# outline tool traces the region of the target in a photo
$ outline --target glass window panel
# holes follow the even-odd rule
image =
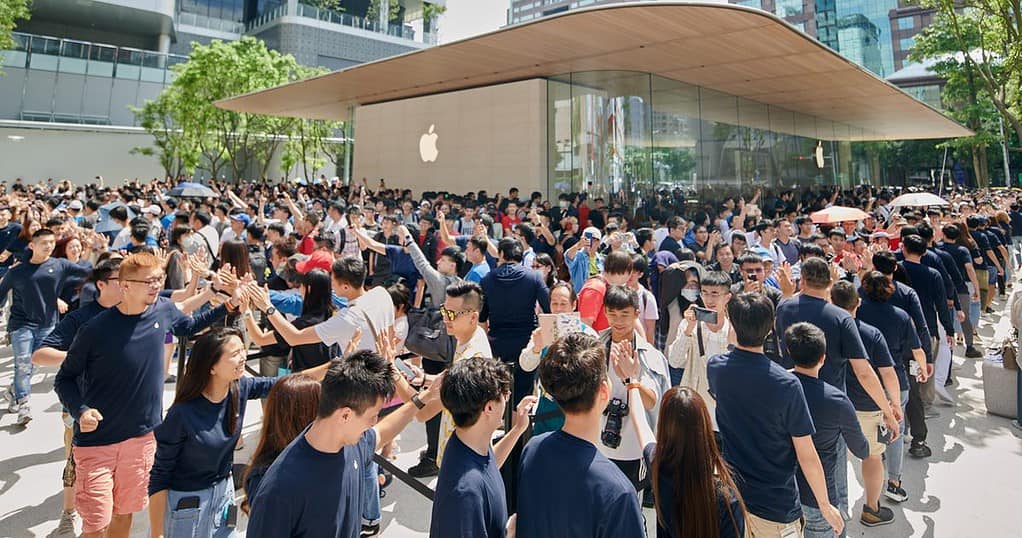
[[[777,0],[775,6],[775,13],[781,17],[787,17],[799,15],[803,13],[803,0]]]
[[[904,17],[897,19],[897,25],[899,30],[910,30],[914,28],[914,21],[913,17]]]
[[[656,190],[680,188],[698,188],[700,178],[699,145],[700,135],[699,104],[699,87],[660,77],[653,77],[652,90],[653,118],[652,133],[652,151],[654,183]]]

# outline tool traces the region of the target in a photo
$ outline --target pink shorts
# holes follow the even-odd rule
[[[76,466],[75,495],[75,506],[83,522],[83,533],[98,532],[108,527],[114,514],[127,515],[143,510],[148,504],[148,483],[156,449],[154,434],[150,433],[111,445],[91,447],[73,447],[73,454]]]

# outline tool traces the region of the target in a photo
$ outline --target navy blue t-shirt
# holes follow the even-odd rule
[[[889,353],[893,360],[893,365],[898,376],[900,390],[904,391],[909,390],[909,382],[904,364],[912,355],[912,350],[921,348],[918,336],[910,317],[904,310],[893,305],[890,301],[881,303],[864,296],[856,314],[856,318],[877,328],[883,334]]]
[[[895,366],[885,338],[881,331],[875,327],[860,320],[855,320],[862,341],[866,349],[868,361],[879,379],[879,368]],[[861,385],[855,375],[851,373],[848,377],[845,391],[856,411],[879,411],[880,408]]]
[[[829,499],[832,505],[836,505],[837,499],[835,477],[837,472],[847,472],[847,469],[836,469],[839,438],[843,436],[849,449],[859,460],[869,457],[869,444],[862,431],[852,404],[844,393],[819,379],[796,372],[795,375],[802,387],[816,430],[812,437],[825,474]],[[800,467],[797,472],[798,487],[801,502],[809,507],[819,508],[817,501]]]
[[[970,230],[970,234],[975,242],[983,260],[983,264],[990,270],[995,270],[994,262],[990,255],[990,253],[997,247],[991,243],[991,238],[985,230],[976,230]]]
[[[967,265],[973,263],[972,257],[968,248],[952,243],[943,242],[938,244],[938,249],[948,254],[953,261],[953,263],[963,281],[964,291],[961,289],[956,290],[960,294],[964,294],[968,292],[967,284],[969,281],[969,276],[967,270]]]
[[[164,377],[164,341],[168,330],[178,335],[194,334],[223,317],[226,311],[223,305],[192,317],[182,313],[171,300],[161,297],[144,312],[137,315],[125,315],[116,307],[108,309],[95,316],[79,330],[54,380],[54,388],[64,406],[77,419],[86,408],[95,408],[104,417],[94,432],[82,433],[76,421],[74,429],[74,446],[103,446],[113,444],[151,432],[162,420]]]
[[[2,262],[0,262],[0,267],[10,267],[15,260],[15,254],[21,251],[24,247],[24,243],[18,237],[22,230],[20,223],[10,222],[0,230],[0,252],[6,250],[12,254],[12,255]]]
[[[937,255],[940,259],[944,269],[950,278],[953,288],[954,294],[966,294],[968,291],[963,274],[956,259],[952,254],[941,248],[932,247],[928,252]]]
[[[57,321],[57,300],[65,289],[75,281],[79,282],[90,274],[90,270],[62,258],[51,257],[39,264],[35,264],[25,261],[10,269],[0,280],[0,307],[5,303],[9,291],[13,292],[8,331],[24,328],[37,329],[54,326]]]
[[[435,490],[430,527],[430,538],[504,538],[508,518],[505,487],[493,451],[489,450],[487,455],[481,455],[463,443],[456,432],[450,436],[445,450]]]
[[[410,290],[415,290],[418,281],[421,277],[410,254],[405,251],[404,247],[395,245],[386,245],[386,257],[391,263],[391,273],[405,279]]]
[[[95,301],[91,301],[65,315],[50,334],[41,343],[40,347],[47,347],[65,352],[69,350],[73,341],[79,330],[83,326],[94,317],[108,309]],[[169,297],[174,290],[161,290],[160,297]]]
[[[618,467],[603,455],[591,442],[558,430],[534,437],[526,445],[522,454],[517,499],[517,536],[528,538],[640,538],[645,536],[645,526],[635,489]]]
[[[251,502],[251,512],[246,535],[251,538],[306,537],[356,538],[360,535],[363,498],[362,476],[364,468],[372,462],[377,440],[376,431],[370,427],[355,444],[343,447],[338,453],[326,453],[313,448],[305,438],[307,429],[286,447],[265,473]]]
[[[248,400],[265,398],[278,378],[261,377],[257,378],[243,377],[238,380],[238,409],[234,433],[229,435],[226,429],[227,409],[231,395],[216,404],[203,396],[171,406],[162,422],[154,431],[157,447],[148,488],[149,496],[163,490],[186,491],[196,491],[208,488],[230,475],[235,447],[240,436]]]
[[[797,459],[792,438],[812,435],[815,430],[801,385],[795,376],[763,354],[736,349],[728,353],[711,357],[706,365],[709,388],[717,403],[716,416],[722,439],[723,456],[733,469],[740,492],[750,513],[773,522],[789,523],[799,519],[802,515],[795,478]]]
[[[905,261],[901,262],[918,296],[931,337],[938,335],[938,320],[948,335],[954,335],[954,327],[947,302],[943,280],[937,270],[922,264]]]
[[[1012,236],[1022,236],[1022,213],[1015,211],[1009,211],[1008,215],[1009,214],[1011,233]]]
[[[781,301],[776,310],[776,333],[781,343],[783,363],[785,367],[790,368],[794,366],[783,343],[784,332],[792,325],[799,322],[808,322],[816,326],[824,332],[826,339],[826,360],[820,371],[820,378],[838,388],[844,391],[846,379],[846,364],[849,359],[866,359],[866,353],[853,318],[847,311],[821,299],[803,294]]]
[[[673,538],[677,536],[676,528],[685,526],[683,521],[675,521],[675,512],[671,507],[675,506],[676,488],[670,471],[665,470],[660,472],[656,494],[661,509],[657,519],[657,538]],[[719,538],[739,538],[745,536],[745,515],[737,497],[727,494],[722,490],[720,482],[717,480],[717,505]],[[652,469],[652,463],[655,456],[656,443],[650,443],[643,449],[643,455],[647,468]]]

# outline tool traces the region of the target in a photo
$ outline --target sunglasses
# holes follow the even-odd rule
[[[468,309],[455,311],[449,310],[441,305],[439,309],[442,317],[447,321],[452,321],[456,320],[459,316],[470,313],[477,312],[473,309]]]

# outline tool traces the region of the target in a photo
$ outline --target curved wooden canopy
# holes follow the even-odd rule
[[[572,11],[500,29],[490,33],[349,68],[318,77],[219,101],[216,106],[235,111],[317,119],[347,120],[356,106],[575,72],[611,70],[645,72],[849,126],[818,138],[854,140],[887,140],[955,137],[972,135],[969,130],[845,58],[770,13],[738,5],[709,3],[650,2],[606,5]]]

